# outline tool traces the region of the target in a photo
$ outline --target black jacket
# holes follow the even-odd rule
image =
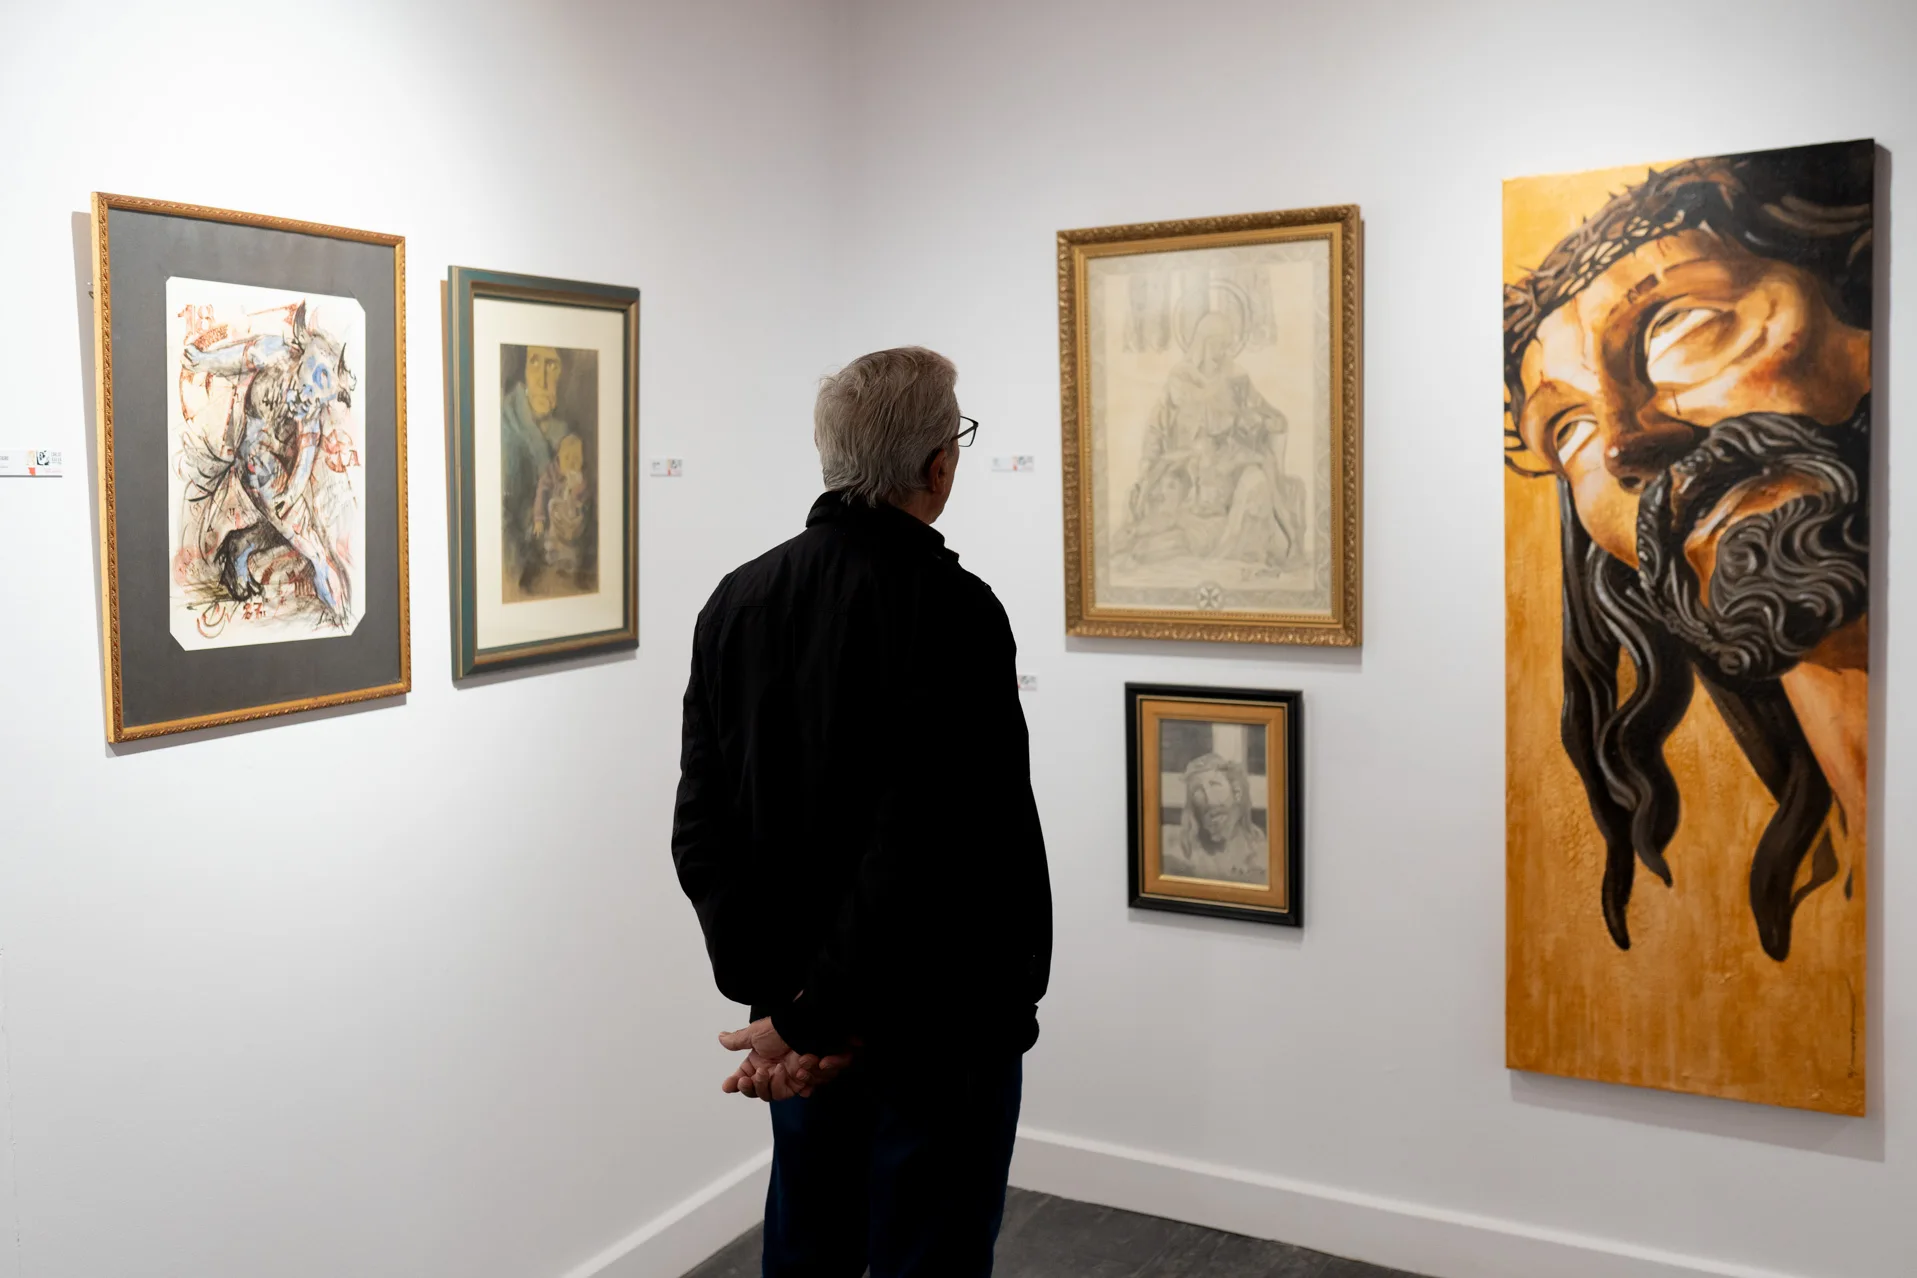
[[[698,912],[720,992],[773,1019],[785,1041],[801,1051],[835,1050],[855,1035],[872,1046],[938,1041],[1023,1051],[1037,1038],[1035,1008],[1048,983],[1051,942],[1050,890],[1043,842],[1030,783],[1028,739],[1017,689],[1012,635],[1003,607],[929,526],[890,506],[871,508],[828,492],[813,505],[804,533],[734,571],[721,582],[698,619],[684,713],[682,768],[672,842],[680,882]]]

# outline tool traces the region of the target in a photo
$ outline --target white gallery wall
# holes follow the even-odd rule
[[[741,1015],[712,992],[695,921],[673,879],[666,845],[691,621],[719,575],[793,527],[817,483],[808,425],[813,382],[834,354],[824,324],[830,34],[816,9],[790,4],[25,5],[7,2],[0,18],[0,346],[7,354],[0,446],[64,448],[69,477],[0,486],[0,1137],[0,1274],[8,1278],[426,1278],[562,1278],[763,1154],[765,1114],[717,1091],[728,1059],[712,1038]],[[75,219],[96,189],[250,210],[407,235],[413,693],[400,702],[110,751],[104,743],[89,446],[91,341]],[[450,679],[439,287],[453,263],[642,287],[642,432],[647,452],[687,457],[687,478],[642,487],[642,649],[630,657],[454,689]],[[675,1274],[742,1227],[738,1206],[725,1218],[608,1274]]]
[[[1917,238],[1917,7],[1906,2],[1304,3],[1005,0],[961,5],[870,1],[852,22],[855,94],[844,350],[918,339],[958,361],[962,404],[983,423],[975,454],[1036,453],[1036,477],[962,472],[946,535],[1005,600],[1038,691],[1026,700],[1058,906],[1055,976],[1029,1072],[1020,1182],[1279,1237],[1454,1278],[1530,1278],[1691,1273],[1886,1278],[1917,1274],[1917,959],[1912,770],[1917,764],[1917,449],[1899,442],[1916,376]],[[1871,1118],[1859,1121],[1509,1073],[1503,1069],[1503,649],[1500,340],[1502,178],[1864,136],[1887,148],[1890,327],[1879,334],[1880,524],[1873,887]],[[1061,228],[1355,202],[1365,218],[1365,645],[1347,653],[1067,638],[1063,636],[1055,232]],[[1302,933],[1126,911],[1122,684],[1128,680],[1303,689],[1306,701],[1306,925]]]
[[[861,349],[923,341],[959,361],[961,402],[984,423],[942,530],[1005,601],[1018,635],[1058,909],[1056,975],[1029,1067],[1020,1183],[1324,1247],[1450,1278],[1736,1275],[1751,1278],[1896,1278],[1917,1272],[1917,1017],[1911,725],[1917,478],[1898,433],[1917,274],[1897,251],[1917,200],[1917,8],[1907,3],[1381,3],[845,0],[191,8],[117,3],[70,8],[0,0],[0,347],[7,355],[0,446],[63,448],[68,478],[0,483],[0,1278],[669,1277],[752,1218],[767,1138],[762,1110],[716,1092],[726,1062],[710,1036],[740,1015],[714,993],[666,852],[690,622],[721,573],[796,529],[818,482],[807,426],[817,374]],[[1502,474],[1498,463],[1500,186],[1503,177],[1862,136],[1887,147],[1890,324],[1878,332],[1879,516],[1871,1118],[1848,1120],[1506,1073],[1503,1067]],[[234,207],[407,235],[413,691],[404,701],[110,750],[103,744],[83,218],[92,189]],[[1054,232],[1064,228],[1346,202],[1365,214],[1365,647],[1336,653],[1064,638]],[[685,457],[685,479],[642,481],[640,653],[453,688],[449,676],[439,283],[452,262],[642,288],[641,455]],[[1303,688],[1307,701],[1307,928],[1298,932],[1126,911],[1122,684],[1128,680]],[[1036,476],[988,473],[1001,453],[1037,454]]]

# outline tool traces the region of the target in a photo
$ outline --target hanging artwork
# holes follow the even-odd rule
[[[454,675],[637,646],[637,454],[638,290],[454,267],[449,278],[448,378],[455,444],[451,468]]]
[[[1300,693],[1292,692],[1127,684],[1129,839],[1128,872],[1131,906],[1297,926],[1302,925],[1302,733]]]
[[[398,237],[122,196],[95,195],[93,223],[108,737],[121,741],[402,693],[410,687],[405,498],[403,241]]]
[[[166,284],[167,350],[173,354],[177,393],[168,396],[170,633],[185,650],[351,636],[363,612],[366,510],[356,479],[364,468],[357,441],[364,432],[364,406],[353,402],[358,379],[351,363],[365,348],[365,310],[353,299],[170,277]]]
[[[1508,1063],[1518,1068],[1857,1115],[1865,1109],[1866,916],[1874,145],[1858,141],[1508,182],[1504,194],[1504,334],[1507,579]]]
[[[1356,207],[1342,207],[1069,231],[1058,236],[1068,632],[1073,634],[1339,645],[1359,642],[1359,222]]]

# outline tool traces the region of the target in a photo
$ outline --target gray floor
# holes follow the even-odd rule
[[[1012,1188],[996,1253],[995,1278],[1216,1278],[1414,1278],[1398,1271],[1289,1246]],[[686,1278],[760,1278],[760,1231],[757,1227],[692,1271]]]

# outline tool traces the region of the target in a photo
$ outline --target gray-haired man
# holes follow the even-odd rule
[[[682,771],[672,845],[681,883],[697,910],[721,992],[752,1007],[753,1024],[720,1038],[747,1055],[724,1089],[771,1101],[775,1148],[763,1263],[767,1278],[990,1274],[1019,1105],[1022,1055],[1037,1038],[1036,1005],[1047,985],[1051,943],[1050,893],[1007,617],[996,599],[931,529],[951,494],[961,447],[977,427],[958,414],[953,364],[929,350],[905,348],[867,354],[821,384],[814,425],[826,486],[800,535],[726,576],[698,620],[685,705]]]

